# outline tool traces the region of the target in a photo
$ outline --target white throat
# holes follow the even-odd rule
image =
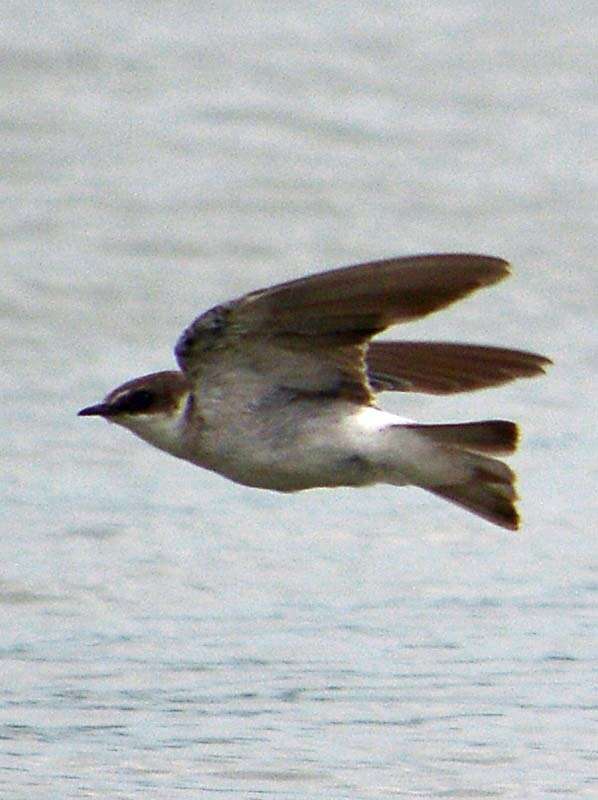
[[[171,410],[167,412],[160,411],[152,413],[131,415],[115,421],[145,441],[160,449],[179,457],[184,457],[185,445],[185,413],[186,397],[176,410]]]

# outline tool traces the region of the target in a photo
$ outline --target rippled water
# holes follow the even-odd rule
[[[74,3],[66,0],[43,5],[7,2],[1,29],[0,149],[2,168],[0,340],[3,357],[0,552],[0,794],[12,800],[55,797],[503,798],[592,797],[596,795],[596,662],[597,524],[595,170],[589,157],[595,138],[595,66],[590,59],[593,7],[583,2],[544,9],[533,3],[343,3]],[[405,333],[521,346],[547,353],[557,361],[548,378],[454,399],[387,397],[385,407],[419,419],[517,418],[527,434],[517,458],[526,526],[512,536],[416,491],[382,487],[281,497],[245,489],[162,455],[119,430],[74,415],[127,377],[173,365],[171,348],[181,328],[207,306],[248,290],[327,266],[434,249],[482,251],[508,257],[517,267],[512,280]]]

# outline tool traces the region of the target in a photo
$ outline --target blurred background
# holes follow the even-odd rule
[[[590,57],[597,10],[582,0],[560,6],[525,2],[306,2],[93,2],[5,0],[0,31],[1,430],[0,541],[0,792],[9,798],[178,797],[376,798],[403,797],[501,798],[592,797],[596,791],[595,699],[597,556],[596,435],[596,61]],[[484,252],[512,260],[513,279],[395,335],[497,344],[535,350],[556,360],[548,377],[452,399],[383,395],[383,406],[405,416],[441,421],[499,417],[520,420],[525,437],[513,464],[520,474],[524,530],[511,535],[415,490],[384,487],[282,496],[243,488],[151,449],[122,430],[75,414],[129,377],[174,366],[172,348],[182,328],[207,307],[250,290],[318,270],[375,258],[434,251]]]

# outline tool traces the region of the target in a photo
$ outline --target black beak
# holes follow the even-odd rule
[[[78,412],[78,416],[93,416],[93,415],[105,417],[110,416],[113,410],[109,404],[103,403],[98,404],[84,408]]]

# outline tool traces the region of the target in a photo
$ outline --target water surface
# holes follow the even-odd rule
[[[583,1],[544,11],[533,3],[384,3],[310,4],[64,3],[8,3],[0,36],[3,88],[0,98],[0,151],[3,169],[0,341],[3,356],[0,551],[0,792],[8,798],[319,798],[539,798],[596,796],[596,360],[595,170],[590,159],[596,108],[590,54],[591,9]],[[281,496],[246,489],[158,453],[121,431],[74,415],[126,378],[173,365],[171,349],[180,330],[202,309],[237,294],[327,266],[436,249],[489,252],[514,261],[515,278],[403,333],[527,347],[555,358],[550,377],[459,398],[384,397],[385,407],[422,420],[516,418],[526,433],[517,458],[525,525],[520,535],[510,535],[414,490],[387,487]]]

